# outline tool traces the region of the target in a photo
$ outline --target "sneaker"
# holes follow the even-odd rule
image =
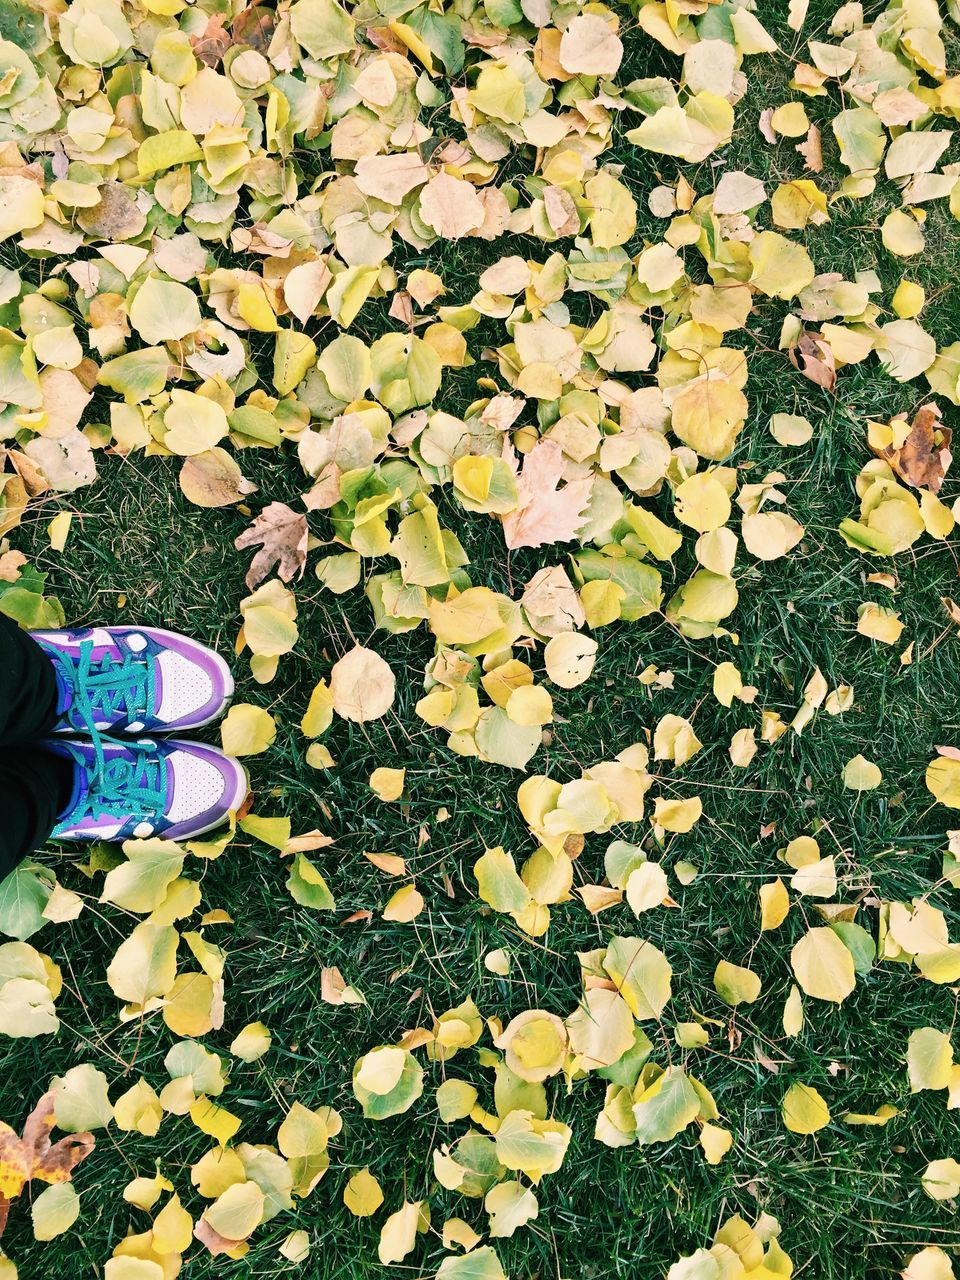
[[[76,766],[74,790],[50,838],[62,840],[111,841],[156,836],[178,841],[198,836],[218,826],[232,810],[240,809],[249,788],[246,773],[239,761],[210,746],[173,739],[122,742],[108,739],[87,741],[46,740],[44,748],[72,759]]]
[[[55,732],[80,733],[103,731],[138,733],[170,733],[201,726],[219,717],[233,694],[234,682],[228,665],[218,654],[198,642],[170,631],[146,627],[109,627],[84,630],[43,631],[32,634],[53,661],[58,687],[58,721]]]

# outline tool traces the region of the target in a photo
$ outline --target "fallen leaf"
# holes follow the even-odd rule
[[[309,531],[305,515],[296,513],[284,503],[271,502],[246,531],[235,539],[235,547],[239,550],[258,545],[262,548],[256,553],[245,578],[248,589],[253,590],[276,566],[278,575],[284,583],[302,574],[306,560]]]

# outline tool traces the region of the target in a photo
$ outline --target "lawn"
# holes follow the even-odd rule
[[[929,900],[958,931],[957,891],[940,874],[953,814],[933,800],[923,776],[938,744],[960,745],[959,636],[941,601],[958,593],[957,537],[924,538],[894,557],[863,555],[836,532],[858,509],[854,480],[869,458],[866,423],[914,413],[931,395],[925,379],[896,382],[873,356],[841,369],[832,392],[801,376],[778,345],[782,321],[796,304],[761,296],[747,327],[726,336],[747,355],[749,416],[728,464],[745,484],[781,470],[789,513],[805,527],[797,547],[773,562],[738,556],[739,605],[723,624],[740,639],[686,637],[660,613],[599,627],[596,669],[583,685],[553,692],[554,719],[527,770],[565,780],[643,740],[668,712],[691,719],[703,748],[681,768],[651,763],[668,798],[701,797],[704,816],[689,834],[654,835],[647,820],[589,836],[574,866],[574,885],[602,883],[609,840],[636,841],[669,872],[671,902],[636,918],[625,902],[591,915],[577,896],[552,906],[550,930],[535,938],[479,897],[473,867],[486,848],[503,846],[521,863],[537,847],[515,803],[523,772],[457,755],[414,711],[436,640],[424,626],[396,636],[377,628],[362,585],[341,596],[324,589],[312,570],[322,545],[293,583],[300,638],[268,685],[251,679],[247,654],[237,659],[237,700],[267,709],[277,722],[275,744],[247,760],[257,815],[289,817],[294,834],[321,829],[334,843],[312,854],[337,903],[333,911],[298,905],[285,887],[289,858],[242,831],[216,861],[191,860],[184,872],[201,882],[203,912],[225,910],[232,922],[204,930],[226,952],[224,1025],[199,1038],[231,1065],[220,1103],[243,1122],[238,1142],[270,1143],[291,1104],[339,1110],[344,1128],[329,1141],[330,1168],[310,1195],[256,1229],[245,1258],[213,1257],[196,1240],[186,1252],[185,1277],[433,1277],[444,1256],[441,1226],[454,1216],[487,1233],[482,1203],[439,1186],[431,1154],[470,1126],[441,1121],[432,1094],[451,1075],[477,1086],[482,1106],[493,1111],[490,1034],[446,1064],[414,1051],[426,1074],[423,1096],[405,1113],[377,1122],[363,1118],[350,1081],[356,1060],[472,997],[484,1018],[508,1020],[533,1007],[567,1018],[582,996],[579,954],[605,946],[613,935],[640,933],[669,957],[673,997],[659,1021],[644,1024],[660,1066],[687,1066],[711,1091],[733,1145],[717,1166],[706,1163],[695,1124],[668,1142],[610,1148],[593,1138],[606,1083],[595,1075],[546,1081],[550,1116],[573,1130],[563,1166],[538,1184],[539,1217],[494,1246],[509,1280],[659,1280],[680,1256],[708,1246],[725,1218],[774,1215],[796,1274],[824,1280],[894,1277],[923,1246],[960,1250],[954,1202],[926,1195],[920,1177],[930,1160],[960,1156],[960,1131],[943,1091],[910,1092],[906,1063],[908,1037],[922,1026],[954,1031],[958,986],[929,982],[910,964],[877,960],[841,1004],[806,999],[803,1031],[789,1038],[782,1028],[792,946],[819,918],[816,897],[797,895],[782,927],[761,934],[757,887],[792,872],[776,855],[792,838],[812,834],[837,867],[836,902],[860,905],[857,919],[876,939],[880,903]],[[233,653],[250,556],[233,542],[271,500],[300,509],[306,479],[290,444],[236,455],[258,490],[238,505],[206,510],[187,501],[177,484],[179,457],[98,451],[95,485],[35,498],[9,540],[43,570],[71,625],[136,623],[173,627]],[[156,1012],[122,1022],[105,970],[139,917],[99,900],[101,881],[71,850],[47,848],[37,858],[85,902],[77,920],[45,925],[30,941],[63,969],[58,1035],[5,1041],[0,1116],[17,1129],[50,1079],[83,1062],[105,1073],[113,1100],[142,1076],[158,1090],[169,1080],[163,1061],[176,1038]],[[74,1176],[82,1214],[53,1242],[34,1241],[25,1197],[14,1204],[2,1246],[24,1277],[97,1276],[123,1236],[150,1224],[120,1193],[133,1176],[166,1175],[195,1219],[204,1208],[189,1175],[212,1142],[187,1116],[167,1115],[155,1137],[106,1126]],[[800,34],[786,26],[786,4],[759,0],[757,14],[785,53],[751,56],[731,142],[698,163],[678,161],[627,142],[635,112],[618,119],[609,152],[639,208],[629,255],[663,238],[667,223],[647,210],[650,191],[684,177],[701,196],[727,171],[743,169],[773,189],[808,174],[789,137],[770,146],[756,126],[762,110],[796,98],[788,81],[809,40],[827,41],[835,5],[813,0]],[[905,259],[884,248],[880,226],[900,195],[880,173],[875,194],[829,205],[830,222],[787,234],[804,244],[819,273],[877,271],[883,320],[902,277],[926,289],[923,326],[941,348],[960,337],[960,226],[943,199],[924,204],[926,251]],[[323,737],[335,766],[311,768],[300,723],[315,685],[355,643],[375,648],[396,676],[396,700],[386,716],[359,724],[337,717]],[[514,597],[543,565],[567,564],[570,545],[505,550],[500,520],[464,511],[449,485],[432,490],[442,523],[462,540],[472,582]],[[533,235],[394,248],[397,274],[427,266],[445,281],[444,305],[468,305],[482,271],[507,253],[542,262],[551,249]],[[747,770],[733,767],[726,751],[732,734],[773,710],[789,723],[816,668],[830,687],[853,685],[853,706],[761,747]],[[486,319],[466,336],[475,365],[446,371],[435,405],[460,417],[498,370],[488,348],[507,342],[502,320]],[[376,1254],[381,1226],[403,1201],[429,1199],[433,1226],[401,1262],[383,1267]],[[624,7],[620,81],[679,73],[680,59],[654,42]],[[788,1131],[780,1115],[785,1090],[798,1081],[821,1092],[832,1120],[810,1136]],[[830,124],[843,104],[835,80],[826,96],[803,99],[824,140],[823,190],[832,195],[844,176]],[[751,968],[763,981],[761,999],[732,1009],[713,987],[719,960]],[[867,600],[898,611],[905,626],[897,645],[877,643],[857,631],[857,607]],[[715,665],[730,660],[759,691],[754,705],[723,706],[712,694]],[[356,1218],[342,1200],[348,1177],[368,1167],[386,1197],[373,1217]],[[270,1052],[251,1064],[229,1057],[232,1038],[251,1021],[271,1029]],[[393,328],[389,296],[367,303],[349,330],[369,344]],[[784,449],[767,430],[773,413],[803,414],[814,427],[809,444]],[[384,919],[387,898],[413,879],[426,904],[411,921]],[[660,563],[666,599],[697,568],[689,535],[672,562]],[[378,801],[367,781],[383,765],[407,770],[402,800]],[[844,786],[843,766],[860,753],[883,771],[873,791]],[[321,972],[335,966],[364,1001],[335,1005],[321,997]],[[48,265],[5,241],[2,260],[38,284]],[[703,1019],[712,1036],[702,1049],[680,1049],[674,1027]],[[291,1230],[307,1231],[312,1253],[298,1266],[278,1252]],[[898,1112],[886,1125],[851,1127],[842,1117],[889,1104]],[[64,550],[51,549],[46,526],[63,509],[75,513]],[[269,391],[272,338],[256,334],[250,346]],[[394,881],[363,855],[400,854],[408,874]],[[529,147],[506,159],[496,182],[531,170]],[[83,424],[107,421],[112,394],[98,389]],[[321,349],[338,331],[329,316],[304,326]],[[643,504],[675,526],[668,485]],[[571,299],[578,323],[603,309],[593,294]],[[960,64],[956,24],[944,26],[948,69]],[[316,540],[329,543],[332,526],[322,510],[309,517]],[[505,977],[484,963],[499,948],[513,957]],[[664,686],[638,678],[650,666],[674,676]],[[691,277],[708,279],[698,255],[684,250]],[[949,506],[960,492],[949,472],[939,498]],[[893,573],[896,591],[866,580],[868,573]],[[689,884],[675,877],[678,861],[699,869]],[[223,266],[251,264],[213,244]],[[318,173],[331,167],[321,152],[308,159]],[[948,427],[957,409],[937,395]],[[521,654],[541,673],[541,649]],[[536,423],[533,400],[520,423]],[[365,559],[364,578],[384,566]]]

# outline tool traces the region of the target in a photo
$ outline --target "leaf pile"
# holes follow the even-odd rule
[[[310,1257],[311,1196],[330,1168],[347,1211],[375,1221],[378,1260],[451,1280],[506,1280],[504,1241],[541,1229],[572,1148],[689,1146],[705,1180],[754,1172],[748,1118],[715,1063],[739,1065],[752,1007],[775,1010],[787,1072],[765,1122],[813,1161],[820,1131],[884,1127],[903,1113],[884,1096],[849,1111],[801,1053],[881,976],[898,973],[912,1002],[960,983],[960,937],[945,895],[960,886],[960,834],[948,832],[938,884],[890,897],[857,880],[826,819],[775,836],[761,880],[736,884],[752,915],[752,937],[717,927],[715,966],[689,980],[683,954],[655,944],[661,918],[684,907],[720,825],[717,790],[739,788],[857,711],[865,691],[810,660],[784,680],[793,702],[786,716],[737,628],[776,572],[813,554],[801,510],[815,451],[837,446],[824,424],[836,406],[857,473],[845,518],[825,535],[864,559],[854,634],[892,651],[899,671],[919,660],[889,558],[943,554],[960,512],[948,497],[960,356],[921,285],[904,274],[892,289],[871,266],[843,275],[817,254],[821,229],[883,206],[871,235],[904,272],[936,249],[929,228],[960,221],[960,162],[951,160],[960,82],[949,70],[957,6],[932,0],[849,3],[808,31],[806,0],[775,17],[743,0],[605,3],[286,0],[227,10],[210,0],[62,0],[38,7],[0,2],[0,442],[0,536],[53,503],[49,549],[62,554],[99,466],[150,459],[158,484],[172,466],[186,501],[234,520],[230,541],[250,558],[234,643],[257,700],[235,702],[219,729],[225,750],[245,758],[293,748],[324,783],[339,728],[357,752],[380,721],[395,755],[371,761],[365,805],[406,806],[418,783],[403,744],[423,735],[446,768],[499,768],[502,809],[483,816],[448,896],[469,893],[480,925],[513,945],[485,947],[477,990],[402,1027],[379,1021],[325,1106],[297,1100],[301,1065],[268,1069],[297,1050],[298,1029],[255,1020],[229,1037],[230,939],[243,946],[247,924],[215,904],[217,860],[239,867],[245,844],[270,849],[287,920],[318,911],[344,925],[391,921],[429,949],[437,888],[392,849],[363,852],[391,889],[379,906],[340,907],[350,883],[326,827],[296,830],[271,778],[220,833],[182,845],[157,838],[96,847],[62,878],[29,861],[0,890],[0,1034],[21,1039],[58,1034],[76,994],[58,963],[27,940],[97,910],[119,931],[106,979],[121,1033],[158,1033],[163,1052],[119,1058],[116,1080],[84,1061],[54,1080],[22,1134],[0,1127],[0,1216],[33,1178],[52,1183],[30,1207],[36,1240],[68,1232],[81,1208],[69,1174],[109,1127],[134,1175],[123,1190],[131,1229],[115,1232],[104,1280],[164,1280],[200,1254],[239,1260],[269,1238],[292,1268]],[[674,702],[582,759],[550,750],[600,661],[624,633],[653,637],[660,627],[682,642],[730,726],[721,739],[695,727],[702,704]],[[668,1280],[764,1280],[793,1273],[785,1225],[764,1208],[752,1219],[711,1211],[716,1233],[669,1266]],[[301,607],[360,597],[367,631],[338,633],[295,708],[265,688],[304,656]],[[931,1091],[960,1106],[950,1026],[902,1027],[897,1096]],[[64,622],[43,574],[5,541],[0,556],[0,611],[34,629]],[[582,948],[561,958],[579,985],[574,1001],[530,987],[522,963],[560,918],[582,928]],[[765,106],[756,122],[757,173],[725,161],[754,78],[787,57],[790,99]],[[366,1164],[372,1125],[429,1114],[432,1137],[382,1184]],[[785,389],[807,382],[825,421],[783,409],[759,423],[749,377],[759,350],[776,358]],[[930,743],[924,784],[937,805],[960,810],[960,748]],[[948,1203],[960,1194],[960,1152],[925,1152],[916,1194]],[[860,753],[836,760],[834,780],[857,800],[887,786],[879,764]],[[948,1280],[952,1258],[934,1243],[892,1263],[907,1280]],[[336,964],[323,962],[314,1001],[362,1008],[367,997]],[[651,664],[617,678],[670,700],[675,673]],[[266,492],[271,450],[296,460],[296,491]],[[257,1087],[277,1113],[268,1131],[247,1121],[245,1089]],[[422,670],[402,667],[395,637],[424,639]],[[871,407],[844,397],[860,365],[874,383]],[[481,272],[451,270],[468,241],[484,248]],[[699,786],[686,766],[708,760],[731,781]],[[593,1114],[585,1133],[561,1117],[572,1094]],[[476,529],[494,530],[495,563],[473,557]],[[748,1068],[781,1071],[759,1040]],[[912,412],[890,409],[899,385],[912,384]],[[236,1085],[237,1064],[265,1065]],[[501,828],[524,832],[516,856]]]

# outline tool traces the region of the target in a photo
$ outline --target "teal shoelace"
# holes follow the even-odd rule
[[[95,730],[91,730],[91,738],[96,754],[92,761],[79,749],[67,742],[63,743],[84,775],[85,787],[83,798],[58,824],[61,828],[77,825],[88,817],[96,822],[105,817],[121,821],[133,816],[139,819],[150,819],[162,813],[166,804],[165,769],[163,758],[157,753],[155,744],[124,743],[128,755],[105,758],[102,736]]]
[[[72,698],[67,713],[71,720],[78,714],[84,730],[94,733],[98,722],[113,723],[120,719],[136,722],[153,709],[156,694],[154,670],[152,661],[139,660],[129,653],[119,662],[107,655],[94,662],[92,641],[84,641],[75,660],[59,649],[54,650],[55,663]]]

